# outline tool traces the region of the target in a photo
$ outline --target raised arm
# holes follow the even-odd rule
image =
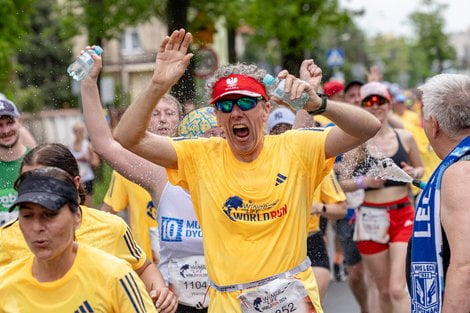
[[[326,141],[325,152],[327,158],[341,154],[359,145],[375,135],[380,128],[380,122],[371,114],[362,109],[349,104],[335,101],[327,100],[327,104],[326,111],[322,114],[336,124],[329,133]],[[304,108],[308,111],[313,111],[320,107],[321,103],[321,99],[316,93],[321,82],[322,72],[320,68],[311,60],[304,60],[301,66],[300,73],[300,78],[311,86],[304,90],[309,93],[310,99]]]
[[[167,138],[155,135],[147,131],[151,115],[156,105],[160,99],[180,78],[184,73],[193,54],[187,53],[191,40],[191,34],[182,29],[172,33],[170,37],[167,36],[161,43],[156,60],[156,65],[152,79],[146,87],[125,112],[114,132],[115,138],[126,148],[132,151],[146,159],[161,166],[174,168],[177,167],[177,159],[175,150]]]
[[[81,83],[81,91],[85,123],[95,152],[110,164],[111,167],[130,180],[142,186],[151,194],[154,201],[158,200],[161,192],[167,180],[164,168],[154,164],[140,157],[123,147],[114,139],[103,114],[97,83],[97,79],[101,69],[102,61],[100,56],[93,55],[95,63],[90,73]]]

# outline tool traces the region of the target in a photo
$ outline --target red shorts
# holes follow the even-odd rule
[[[363,205],[369,207],[386,208],[389,214],[390,224],[388,233],[389,235],[389,242],[408,242],[412,234],[414,215],[414,210],[410,198],[407,196],[401,199],[392,202],[382,203],[378,203],[364,202]],[[373,241],[358,241],[357,244],[358,249],[361,254],[375,254],[387,250],[389,245],[375,242]],[[397,206],[401,206],[406,203],[405,207],[397,208],[393,208]]]

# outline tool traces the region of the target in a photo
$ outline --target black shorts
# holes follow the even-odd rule
[[[361,262],[361,256],[357,247],[356,242],[353,241],[354,228],[354,224],[347,219],[343,218],[336,221],[336,234],[343,250],[344,256],[344,261],[346,265],[354,265]]]
[[[178,304],[178,305],[177,309],[175,313],[206,313],[208,312],[208,308],[198,309],[194,307],[182,305],[183,304]]]
[[[330,263],[328,254],[325,241],[321,232],[319,231],[307,237],[307,254],[312,264],[311,266],[318,267],[323,267],[330,271]]]

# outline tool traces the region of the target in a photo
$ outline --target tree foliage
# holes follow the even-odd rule
[[[101,44],[103,38],[107,40],[119,37],[126,26],[133,25],[146,20],[152,16],[154,16],[156,12],[161,11],[163,0],[69,0],[64,2],[62,9],[64,15],[63,22],[63,37],[70,38],[81,33],[88,33],[88,42],[92,43]]]
[[[72,97],[70,89],[70,80],[66,72],[66,68],[72,58],[70,46],[60,38],[60,22],[54,9],[57,1],[53,0],[39,0],[34,3],[34,9],[30,17],[30,30],[25,38],[25,43],[23,47],[19,49],[17,54],[18,66],[18,77],[20,88],[18,96],[19,98],[18,104],[26,111],[39,111],[44,106],[51,108],[58,108],[63,107],[63,104],[71,101]]]
[[[278,43],[278,48],[282,57],[283,67],[288,69],[290,72],[297,73],[300,62],[304,57],[304,51],[310,51],[314,48],[319,37],[326,27],[334,25],[340,25],[350,20],[351,12],[339,8],[338,0],[292,0],[288,2],[281,0],[259,0],[255,1],[246,1],[246,19],[247,23],[256,29],[256,35],[259,40],[266,43],[274,38]]]
[[[13,58],[18,48],[21,47],[24,42],[24,37],[28,30],[29,21],[28,18],[33,0],[2,0],[0,7],[0,87],[0,91],[11,97],[13,93],[12,84],[12,72],[14,68]]]
[[[442,14],[447,6],[444,4],[438,3],[433,0],[423,0],[419,10],[412,13],[409,18],[415,30],[417,38],[411,48],[412,81],[417,82],[422,81],[426,78],[445,70],[445,66],[446,62],[451,61],[455,59],[455,51],[449,43],[446,35],[443,31],[445,22]]]

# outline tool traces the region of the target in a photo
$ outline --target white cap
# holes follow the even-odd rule
[[[269,133],[276,125],[283,123],[291,125],[294,125],[295,115],[290,109],[286,108],[278,108],[270,112],[267,123]]]

